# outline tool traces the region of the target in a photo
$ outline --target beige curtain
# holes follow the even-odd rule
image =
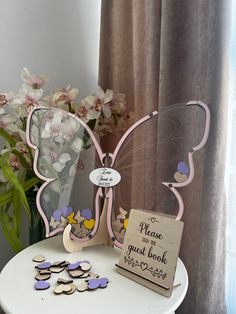
[[[227,0],[102,0],[99,84],[104,88],[111,88],[118,92],[126,93],[129,108],[135,111],[135,120],[141,117],[153,110],[160,109],[168,105],[193,99],[200,100],[210,105],[212,120],[209,138],[204,150],[195,154],[194,159],[197,169],[194,182],[183,190],[185,209],[183,220],[185,224],[180,256],[186,266],[189,277],[189,287],[187,295],[178,312],[187,314],[226,313],[224,289],[225,257],[225,215],[224,192],[224,173],[226,133],[227,97],[227,36],[228,32],[227,25],[229,8]]]

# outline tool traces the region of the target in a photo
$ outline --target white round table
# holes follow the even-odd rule
[[[63,247],[61,235],[37,243],[27,248],[11,259],[2,271],[0,275],[0,303],[6,314],[39,314],[48,313],[57,314],[80,313],[113,314],[117,313],[128,314],[134,313],[139,314],[167,314],[174,313],[184,299],[188,285],[188,276],[184,265],[179,258],[175,278],[175,284],[181,283],[181,285],[173,289],[172,297],[167,298],[117,273],[115,264],[118,263],[120,251],[117,249],[102,246],[85,248],[84,251],[76,253],[67,253]],[[53,292],[58,277],[69,278],[66,270],[59,274],[53,274],[49,280],[51,287],[44,291],[36,291],[34,288],[35,281],[34,277],[36,272],[35,267],[36,263],[32,262],[33,257],[40,254],[44,255],[47,261],[53,262],[67,260],[72,263],[81,260],[89,260],[93,266],[91,271],[97,273],[102,277],[107,277],[110,281],[108,287],[104,289],[98,289],[94,291],[76,292],[71,295],[55,295]],[[81,282],[81,279],[74,279],[75,284]]]

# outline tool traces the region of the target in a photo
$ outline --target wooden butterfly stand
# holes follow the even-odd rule
[[[83,250],[84,247],[99,245],[112,246],[113,244],[107,231],[107,215],[108,201],[108,197],[106,197],[104,201],[101,217],[100,215],[100,222],[98,230],[95,236],[89,241],[83,242],[79,242],[71,239],[71,235],[72,225],[68,224],[65,228],[63,232],[63,243],[64,247],[69,253],[76,252]]]

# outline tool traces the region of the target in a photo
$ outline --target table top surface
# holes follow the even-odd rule
[[[57,236],[37,243],[25,249],[8,262],[0,274],[0,303],[4,311],[8,314],[35,314],[50,313],[65,314],[74,312],[103,314],[114,313],[130,314],[134,312],[137,314],[164,314],[173,313],[178,307],[184,299],[188,285],[188,279],[187,272],[184,265],[179,258],[175,278],[175,284],[181,283],[181,285],[173,289],[172,297],[167,298],[117,273],[115,264],[119,261],[120,249],[100,246],[85,248],[82,252],[70,253],[66,252],[63,246],[61,236]],[[66,271],[58,274],[53,274],[48,281],[52,287],[44,291],[35,291],[34,286],[36,281],[34,277],[36,273],[35,268],[36,263],[32,262],[32,258],[37,255],[44,255],[47,261],[53,262],[66,260],[72,263],[81,260],[89,260],[92,265],[92,271],[100,275],[100,277],[107,277],[110,281],[107,288],[93,291],[77,292],[71,295],[54,295],[53,290],[59,277],[70,279]],[[81,282],[81,279],[75,279],[73,283],[77,284]]]

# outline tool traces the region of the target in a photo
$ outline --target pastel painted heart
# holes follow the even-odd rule
[[[74,270],[78,269],[80,265],[80,264],[79,260],[78,262],[68,265],[67,269],[71,271]]]
[[[179,162],[177,166],[178,173],[179,172],[182,174],[186,174],[186,176],[189,172],[189,167],[184,163],[186,162]]]
[[[100,283],[100,286],[98,287],[102,288],[106,288],[109,282],[109,279],[107,278],[103,278],[105,277],[101,278],[98,279]]]
[[[53,217],[55,221],[60,221],[62,215],[62,211],[63,210],[59,209],[55,211],[54,210],[52,217]]]
[[[148,268],[148,264],[143,262],[140,263],[140,269],[141,267],[142,271],[146,270]]]
[[[90,279],[87,284],[88,288],[88,289],[93,290],[97,289],[100,285],[101,284],[99,280],[100,279]]]
[[[176,172],[174,175],[175,180],[180,183],[186,181],[188,177],[187,176],[186,174],[183,174],[179,172]]]
[[[125,229],[126,231],[128,227],[128,223],[129,219],[127,217],[124,221],[123,225]]]
[[[36,266],[35,267],[41,270],[45,269],[49,269],[51,267],[51,263],[49,262],[44,262]]]
[[[62,213],[63,216],[66,217],[70,215],[73,211],[73,208],[71,207],[65,207],[61,209]]]
[[[81,212],[81,216],[89,220],[92,218],[92,211],[89,209],[83,209]]]
[[[81,264],[85,263],[83,264],[89,264],[91,266],[89,261],[85,260],[83,261],[77,261],[76,263],[72,263],[68,265],[67,269],[70,270],[75,270],[79,268]]]
[[[86,220],[88,219],[84,220],[83,225],[84,223],[85,228],[89,230],[93,229],[95,222],[95,220],[94,219]]]
[[[44,281],[39,281],[35,283],[35,289],[38,290],[44,290],[49,288],[50,286],[50,284],[48,282]]]

